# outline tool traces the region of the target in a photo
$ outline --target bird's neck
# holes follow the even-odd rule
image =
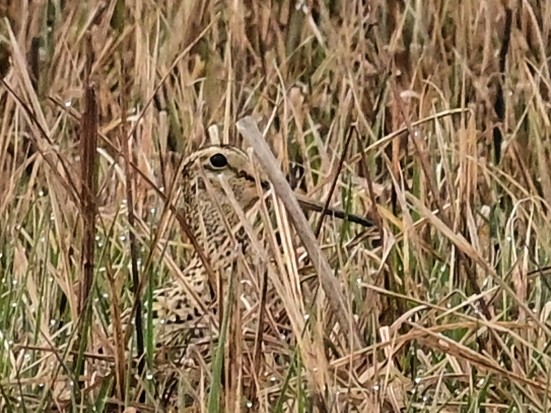
[[[198,243],[206,257],[214,269],[219,269],[225,267],[235,260],[236,247],[244,251],[249,243],[248,237],[237,214],[231,205],[222,203],[221,208],[224,215],[223,218],[218,208],[209,201],[208,201],[187,210],[186,218]],[[198,258],[197,252],[194,252],[194,258]],[[228,229],[232,230],[230,235]]]

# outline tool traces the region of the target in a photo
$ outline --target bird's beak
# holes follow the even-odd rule
[[[368,218],[364,217],[354,214],[350,214],[338,208],[328,207],[326,208],[324,204],[318,201],[313,200],[301,194],[295,192],[296,197],[299,203],[304,210],[318,212],[341,219],[346,219],[351,222],[353,222],[366,227],[370,227],[374,226],[373,221]]]

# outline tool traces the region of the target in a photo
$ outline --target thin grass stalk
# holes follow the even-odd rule
[[[344,143],[344,147],[340,157],[335,176],[331,184],[327,198],[317,224],[316,225],[314,232],[315,237],[318,238],[321,232],[322,227],[325,215],[327,215],[330,208],[331,199],[334,192],[347,155],[349,145],[351,141],[354,130],[353,128],[350,128]]]
[[[134,168],[131,167],[131,163],[136,164],[135,154],[131,147],[131,142],[136,139],[134,135],[128,135],[126,114],[128,113],[128,85],[127,80],[130,76],[127,72],[127,63],[124,57],[125,52],[124,43],[122,43],[120,52],[120,71],[119,75],[121,87],[120,99],[121,111],[120,138],[120,143],[122,150],[126,174],[125,175],[126,179],[125,183],[127,206],[127,218],[129,227],[128,238],[130,253],[132,288],[135,302],[134,323],[134,327],[136,335],[136,345],[138,361],[138,375],[142,377],[145,366],[144,328],[143,324],[142,307],[140,285],[140,275],[138,265],[138,248],[135,231],[135,196],[134,192],[135,186],[135,181]],[[117,353],[118,357],[117,370],[117,389],[121,398],[123,394],[122,388],[124,381],[124,350],[119,346]],[[124,14],[125,10],[121,7],[120,13]],[[125,343],[121,342],[120,345]]]

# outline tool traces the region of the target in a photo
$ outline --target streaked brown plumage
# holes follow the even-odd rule
[[[240,219],[220,181],[222,178],[226,181],[240,207],[245,211],[251,208],[259,198],[259,189],[264,190],[269,188],[268,182],[260,171],[255,172],[247,154],[235,147],[215,145],[200,149],[184,159],[181,175],[181,193],[178,199],[178,205],[198,244],[215,274],[220,274],[224,283],[225,276],[236,260],[236,243],[243,252],[248,244],[248,238],[240,223]],[[208,322],[204,313],[206,308],[216,305],[218,299],[215,295],[216,287],[208,274],[198,253],[194,251],[189,264],[183,272],[185,280],[174,278],[154,292],[153,315],[162,331],[157,335],[158,347],[164,348],[173,341],[175,333],[190,336],[194,338],[203,338]],[[260,176],[260,183],[256,182],[255,175]],[[229,229],[231,229],[234,241],[230,235]]]

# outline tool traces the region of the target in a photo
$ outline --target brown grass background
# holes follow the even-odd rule
[[[362,346],[352,350],[335,325],[335,316],[323,295],[317,292],[314,274],[283,212],[277,212],[277,221],[290,235],[283,244],[298,253],[280,263],[290,287],[303,284],[303,291],[279,297],[297,312],[308,333],[297,347],[296,361],[281,372],[266,360],[213,393],[211,383],[212,365],[204,364],[192,411],[258,411],[549,412],[550,355],[549,206],[551,202],[549,93],[551,2],[534,0],[518,1],[296,1],[97,1],[0,1],[0,112],[0,410],[5,411],[160,411],[163,384],[151,380],[153,331],[145,318],[139,340],[150,353],[144,366],[126,365],[119,312],[133,305],[136,285],[142,281],[145,309],[151,289],[184,267],[191,248],[176,221],[169,217],[158,194],[170,187],[164,173],[168,150],[185,154],[213,140],[244,146],[234,124],[247,114],[256,117],[285,173],[292,161],[304,169],[301,191],[314,199],[374,220],[373,229],[326,218],[317,239],[343,288]],[[115,349],[108,355],[118,368],[105,380],[90,376],[93,349],[108,336],[108,325],[115,325]],[[276,346],[266,337],[266,353],[294,354],[294,348]],[[70,376],[76,380],[68,400],[59,394]],[[320,215],[307,214],[314,229]]]

